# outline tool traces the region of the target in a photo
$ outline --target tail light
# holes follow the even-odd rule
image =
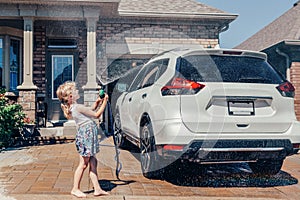
[[[163,96],[170,95],[189,95],[198,93],[201,89],[205,87],[205,85],[192,81],[182,78],[178,77],[174,77],[165,87],[161,88],[161,92]]]
[[[295,89],[293,85],[291,83],[287,81],[288,82],[285,82],[276,87],[278,91],[279,91],[281,95],[285,97],[289,97],[293,98],[295,95]]]

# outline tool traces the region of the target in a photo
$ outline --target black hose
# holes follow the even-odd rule
[[[115,172],[116,176],[118,180],[120,180],[119,175],[122,168],[122,163],[120,161],[119,156],[120,152],[118,147],[116,143],[116,137],[114,129],[114,127],[113,123],[114,123],[112,111],[111,106],[109,102],[107,102],[107,109],[106,109],[108,113],[108,130],[106,130],[105,125],[102,121],[100,124],[100,126],[102,130],[107,138],[111,136],[113,136],[115,152],[116,169]]]

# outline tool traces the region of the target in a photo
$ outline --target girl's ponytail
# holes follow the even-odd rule
[[[72,118],[71,114],[70,107],[64,104],[61,104],[61,108],[64,114],[64,115],[67,119],[71,119]]]

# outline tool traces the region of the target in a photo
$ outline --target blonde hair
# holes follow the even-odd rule
[[[71,116],[70,105],[68,101],[69,100],[69,96],[76,87],[76,83],[75,82],[67,81],[59,86],[56,92],[58,98],[61,102],[61,107],[63,111],[64,115],[67,119],[69,119],[73,116]]]

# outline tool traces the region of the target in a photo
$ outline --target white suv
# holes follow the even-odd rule
[[[140,148],[141,166],[144,176],[151,178],[157,176],[169,163],[179,159],[185,161],[202,163],[247,162],[254,173],[265,174],[276,174],[281,169],[284,159],[298,149],[300,142],[300,125],[295,116],[294,109],[294,88],[291,83],[285,80],[268,64],[266,55],[260,52],[220,49],[178,49],[162,53],[154,57],[139,70],[133,81],[117,100],[115,108],[115,133],[117,137],[116,143],[122,148],[128,140]],[[125,88],[124,83],[119,82],[116,87]],[[129,81],[125,76],[123,80]]]

